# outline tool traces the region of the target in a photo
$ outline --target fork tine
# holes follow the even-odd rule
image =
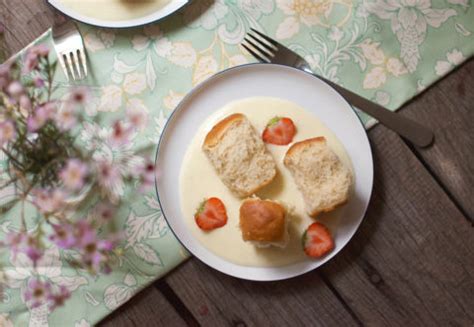
[[[251,33],[247,33],[247,36],[251,38],[257,42],[258,44],[262,46],[266,49],[271,53],[273,54],[278,50],[269,45],[265,42],[261,40],[252,34]]]
[[[58,54],[57,58],[63,70],[66,77],[67,81],[69,81],[69,74],[67,70],[66,63],[65,65],[63,54]]]
[[[274,56],[274,52],[267,51],[266,49],[262,49],[262,47],[258,44],[247,38],[244,38],[245,41],[249,44],[256,50],[266,57],[270,59],[271,58]]]
[[[241,45],[253,56],[258,60],[261,62],[268,63],[269,61],[269,60],[263,57],[259,54],[246,45],[247,44],[242,43]]]
[[[75,72],[74,71],[74,67],[71,58],[72,53],[67,53],[66,55],[65,53],[67,65],[72,76],[73,80],[76,80]]]
[[[78,50],[82,65],[82,66],[84,73],[84,77],[87,77],[88,73],[87,64],[87,60],[84,49],[82,48]]]
[[[76,52],[71,52],[71,56],[75,65],[79,80],[80,79],[82,79],[81,69],[79,59],[77,54],[77,50]]]
[[[264,39],[268,42],[276,47],[278,47],[282,45],[280,44],[271,38],[262,33],[257,30],[253,28],[250,28],[251,30],[252,31]]]

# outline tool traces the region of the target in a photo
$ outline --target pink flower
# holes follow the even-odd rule
[[[29,303],[32,308],[38,307],[47,302],[51,294],[51,287],[52,285],[48,282],[44,282],[37,279],[30,279],[27,287],[24,293],[25,302]]]
[[[6,235],[5,239],[5,243],[9,248],[12,254],[13,258],[16,258],[17,254],[20,252],[25,239],[27,237],[25,233],[21,233],[11,232]]]
[[[41,77],[37,76],[36,75],[33,79],[33,81],[34,85],[38,88],[41,88],[45,86],[45,82]]]
[[[74,89],[73,90],[69,97],[69,101],[73,104],[81,105],[85,104],[89,101],[90,97],[90,95],[89,90],[85,87],[78,87]]]
[[[14,125],[12,121],[8,120],[5,121],[1,122],[0,123],[0,147],[3,147],[6,143],[15,139],[16,135],[16,130]]]
[[[55,120],[59,128],[65,131],[71,129],[76,125],[77,121],[77,112],[74,106],[66,104],[67,105],[62,106],[60,110],[56,113]]]
[[[23,94],[23,95],[20,96],[19,103],[20,107],[28,111],[30,111],[32,107],[31,101],[29,97],[28,96]]]
[[[8,85],[7,90],[8,93],[12,98],[17,99],[18,99],[18,97],[24,93],[24,89],[22,84],[18,81],[13,81]]]
[[[41,44],[34,46],[28,50],[32,53],[35,53],[37,56],[42,57],[47,57],[49,53],[49,49],[47,45],[45,44]]]
[[[64,207],[66,195],[65,192],[59,189],[49,190],[41,189],[37,189],[32,192],[34,197],[33,203],[38,209],[41,213],[46,214],[50,214],[56,212],[60,210]]]
[[[99,184],[102,187],[106,190],[112,193],[116,186],[122,183],[122,178],[120,170],[117,166],[113,166],[107,162],[99,162],[97,169],[97,176]]]
[[[74,231],[74,227],[70,224],[64,223],[60,225],[52,224],[54,232],[49,238],[53,242],[59,247],[63,249],[70,249],[77,244],[77,240]]]
[[[49,49],[46,45],[42,44],[40,45],[34,46],[28,50],[28,51],[25,58],[23,68],[23,73],[29,73],[34,70],[38,68],[39,61],[41,57],[47,57],[49,53]]]
[[[156,171],[154,163],[148,160],[144,164],[140,170],[140,174],[142,185],[143,190],[146,190],[154,185],[155,181],[155,177]]]
[[[128,120],[133,127],[137,129],[141,129],[146,126],[147,122],[147,113],[146,108],[140,100],[130,100],[128,103],[126,110],[126,115]]]
[[[130,127],[124,126],[120,121],[116,121],[113,126],[112,128],[112,132],[110,136],[109,141],[112,146],[120,146],[126,144],[130,141],[130,138],[132,130]]]
[[[16,233],[12,232],[6,235],[5,241],[5,245],[7,245],[11,252],[14,259],[20,253],[26,254],[32,261],[35,266],[37,262],[42,256],[43,252],[42,246],[37,237],[32,236],[34,235],[29,235],[25,232],[20,232]]]
[[[60,285],[58,291],[53,293],[53,292],[49,294],[48,299],[50,302],[50,310],[53,311],[58,307],[63,306],[65,302],[71,295],[70,291],[63,285]]]
[[[54,115],[56,109],[56,105],[52,102],[48,102],[40,106],[34,111],[32,115],[28,117],[27,124],[28,131],[35,132],[44,126],[48,120],[52,119]]]
[[[108,266],[109,254],[115,247],[116,243],[114,239],[99,239],[96,231],[88,221],[79,221],[76,225],[78,233],[78,245],[83,261],[88,268],[96,272]]]
[[[65,167],[60,171],[59,175],[66,188],[70,190],[80,190],[84,185],[84,181],[88,173],[88,169],[86,164],[77,159],[69,159]]]
[[[103,222],[107,222],[111,220],[114,216],[116,211],[114,206],[111,204],[107,202],[103,202],[96,206],[95,211],[94,209],[95,216]]]
[[[42,257],[43,253],[41,244],[39,242],[38,238],[29,235],[26,239],[26,242],[24,252],[32,261],[34,266],[36,266],[37,261]]]

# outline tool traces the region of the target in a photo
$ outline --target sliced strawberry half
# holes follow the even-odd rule
[[[194,216],[196,223],[202,230],[209,231],[226,225],[228,219],[225,206],[221,200],[215,197],[211,197],[203,201],[200,205]]]
[[[322,257],[330,252],[334,249],[334,242],[330,232],[326,226],[319,222],[315,222],[309,226],[303,236],[303,245],[305,253],[309,256],[314,258],[318,258]]]
[[[284,117],[275,117],[270,120],[262,134],[262,138],[264,142],[277,145],[286,145],[291,143],[296,133],[296,129],[294,123],[290,118]]]

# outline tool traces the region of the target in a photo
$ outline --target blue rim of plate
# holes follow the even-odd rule
[[[87,24],[92,26],[104,28],[112,28],[117,29],[130,28],[142,26],[152,23],[160,21],[181,10],[192,2],[192,0],[180,0],[181,2],[176,6],[169,10],[163,15],[158,15],[157,12],[138,18],[133,19],[129,20],[119,21],[110,21],[97,19],[81,15],[73,10],[69,9],[65,6],[61,4],[59,0],[47,0],[46,2],[55,9],[59,11],[64,15],[79,22]]]
[[[302,72],[319,80],[336,92],[352,110],[353,113],[357,118],[367,137],[367,142],[369,146],[370,161],[372,164],[372,182],[370,186],[370,195],[369,193],[367,204],[364,210],[363,217],[357,225],[346,244],[344,244],[338,252],[331,258],[315,268],[297,275],[288,278],[284,278],[268,280],[267,282],[282,280],[286,280],[298,277],[309,273],[321,267],[331,260],[347,246],[350,242],[359,228],[367,213],[368,207],[372,198],[374,181],[373,174],[373,157],[371,145],[367,134],[367,130],[359,116],[352,105],[334,88],[316,75],[304,71],[290,66],[271,63],[250,63],[228,68],[217,73],[197,85],[190,91],[185,96],[176,107],[168,118],[160,135],[155,155],[155,167],[157,164],[158,158],[163,137],[173,117],[181,108],[183,103],[184,103],[197,92],[201,90],[206,84],[228,72],[234,70],[244,67],[260,65],[269,65],[285,67]],[[249,278],[244,278],[233,276],[217,268],[210,266],[204,261],[197,256],[182,242],[174,231],[164,211],[160,199],[157,179],[155,173],[155,188],[157,200],[159,204],[161,212],[165,220],[174,236],[178,241],[191,255],[211,268],[232,277],[246,280],[262,282],[266,282],[265,280],[256,280]]]

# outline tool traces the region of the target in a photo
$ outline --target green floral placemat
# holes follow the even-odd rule
[[[109,30],[80,25],[88,52],[91,76],[84,83],[93,89],[93,97],[87,109],[88,115],[106,111],[110,117],[120,115],[128,106],[142,105],[148,109],[148,128],[134,138],[134,146],[157,143],[166,120],[184,95],[196,85],[217,72],[229,67],[253,61],[239,45],[248,29],[254,27],[275,38],[301,54],[311,63],[315,72],[333,80],[355,92],[394,110],[470,57],[474,51],[474,11],[469,0],[378,0],[374,1],[326,0],[196,0],[181,12],[158,24],[127,30]],[[6,276],[2,276],[3,296],[0,306],[0,326],[68,326],[85,327],[96,323],[129,299],[138,291],[169,271],[189,256],[172,235],[161,213],[154,192],[131,204],[118,218],[126,237],[121,246],[125,255],[110,275],[94,277],[68,266],[66,259],[69,254],[51,245],[35,271],[26,256],[18,255],[15,260],[6,252],[0,258],[1,266],[5,268]],[[33,309],[26,307],[21,295],[29,279],[37,274],[54,283],[65,284],[72,293],[72,298],[62,307],[51,313],[46,306]],[[0,220],[0,238],[20,227],[14,211]],[[105,127],[85,123],[81,138],[85,141],[92,131]],[[58,71],[59,96],[68,89],[62,73]],[[0,191],[0,201],[6,201],[13,195],[13,188]],[[51,35],[48,31],[36,41],[51,43]],[[35,213],[31,210],[28,228],[35,229]],[[112,159],[121,154],[109,149],[104,149]],[[374,122],[361,113],[362,121],[368,126]],[[135,190],[118,190],[123,197]]]

